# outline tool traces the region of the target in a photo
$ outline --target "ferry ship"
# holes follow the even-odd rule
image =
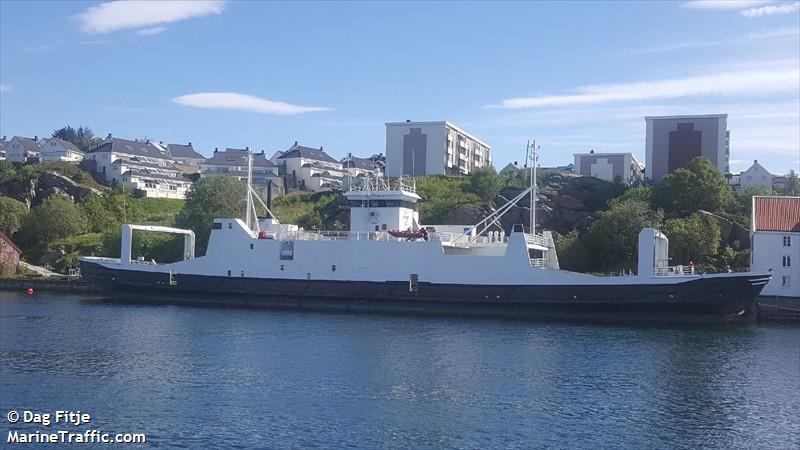
[[[535,184],[476,225],[459,228],[420,226],[414,180],[375,178],[353,187],[345,194],[351,205],[350,232],[309,231],[282,224],[274,217],[258,219],[254,202],[261,199],[248,187],[246,218],[215,218],[205,256],[194,257],[194,232],[175,228],[124,224],[122,228],[121,258],[84,257],[79,260],[83,278],[105,288],[111,297],[160,302],[281,308],[323,311],[390,312],[563,320],[664,321],[696,322],[744,320],[750,318],[755,298],[770,279],[770,273],[696,273],[693,266],[668,266],[668,239],[655,228],[642,229],[638,238],[638,270],[635,275],[599,276],[561,270],[551,232],[536,233],[534,218],[528,231],[516,224],[507,236],[495,226],[499,217],[529,193],[535,200]],[[162,264],[131,257],[133,231],[178,233],[184,236],[184,260]]]

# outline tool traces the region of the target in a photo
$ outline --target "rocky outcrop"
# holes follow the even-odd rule
[[[103,194],[99,190],[84,186],[75,182],[69,178],[53,172],[44,172],[39,178],[36,188],[35,198],[37,202],[41,202],[45,198],[57,193],[63,193],[78,201],[93,193],[99,195]]]
[[[728,245],[735,249],[746,249],[750,247],[750,230],[739,223],[735,222],[707,211],[700,210],[699,213],[712,219],[716,222],[720,229],[721,241],[722,245]]]
[[[584,230],[596,220],[600,211],[607,209],[609,200],[624,193],[624,187],[595,178],[563,173],[551,173],[542,178],[538,191],[537,206],[537,225],[543,228],[565,234],[574,229]],[[512,225],[521,223],[527,226],[529,222],[529,206],[530,199],[528,195],[511,210],[502,218],[502,226],[507,232]],[[521,192],[521,189],[504,189],[496,202],[501,205]]]

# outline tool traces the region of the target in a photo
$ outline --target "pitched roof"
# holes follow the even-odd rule
[[[89,153],[104,152],[110,152],[164,159],[171,159],[159,150],[156,146],[149,142],[141,141],[134,141],[111,137],[94,149],[90,150]]]
[[[11,139],[17,139],[23,147],[25,151],[39,152],[39,142],[31,138],[24,137],[20,136],[15,136]]]
[[[800,197],[757,196],[754,197],[753,220],[754,231],[769,231],[800,232]]]
[[[236,166],[247,166],[247,149],[240,149],[228,148],[224,151],[215,151],[211,158],[209,158],[202,164],[209,165]],[[276,167],[273,163],[266,158],[263,152],[253,154],[253,167]]]
[[[174,158],[185,158],[204,159],[204,157],[195,151],[191,143],[186,145],[178,144],[167,144],[167,150],[169,155]]]
[[[351,156],[343,159],[342,163],[344,168],[355,168],[367,170],[374,170],[376,167],[376,162],[370,159]]]
[[[765,168],[756,160],[755,160],[753,164],[748,169],[741,173],[742,174],[748,173],[752,170],[758,172],[758,171],[762,171],[768,174],[773,175]]]
[[[46,145],[48,142],[55,141],[59,143],[68,149],[75,152],[83,153],[78,147],[71,142],[58,138],[54,137],[52,138],[46,139],[42,142],[42,146]]]
[[[0,240],[5,240],[18,254],[22,254],[22,252],[7,235],[2,232],[0,232]]]
[[[333,163],[339,163],[321,149],[316,149],[299,145],[296,143],[282,155],[278,159],[298,158],[302,158]]]

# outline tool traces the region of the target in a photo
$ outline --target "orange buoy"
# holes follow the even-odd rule
[[[28,288],[27,290],[27,294],[29,295],[33,295],[34,291],[34,289],[32,288]]]

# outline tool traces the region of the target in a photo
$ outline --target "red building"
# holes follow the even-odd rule
[[[14,275],[17,270],[20,256],[22,252],[11,240],[8,236],[1,232],[0,233],[0,276],[7,276]]]

